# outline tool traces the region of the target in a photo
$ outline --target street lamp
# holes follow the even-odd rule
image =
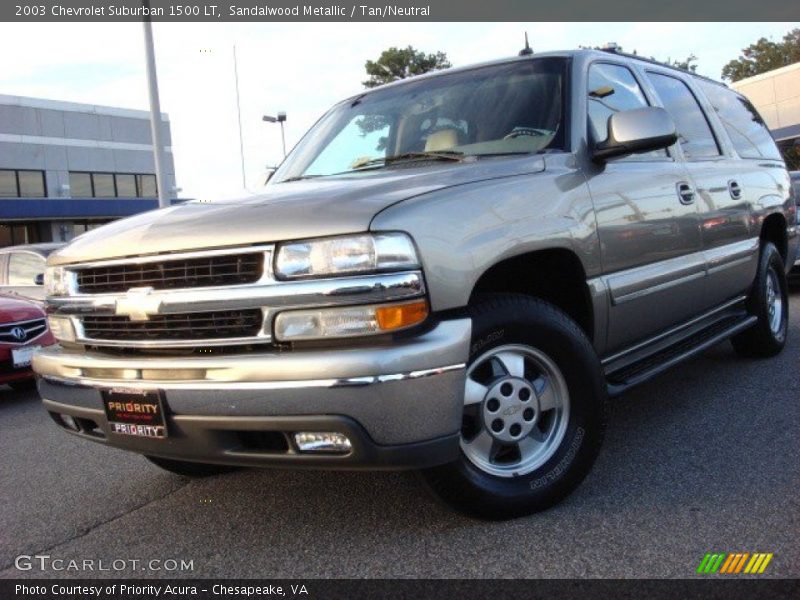
[[[281,128],[282,144],[284,158],[286,155],[286,147],[285,140],[284,123],[287,118],[286,112],[280,110],[275,117],[268,115],[264,115],[262,118],[263,121],[271,123],[279,123]]]

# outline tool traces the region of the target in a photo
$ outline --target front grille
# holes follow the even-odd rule
[[[257,336],[262,328],[263,315],[261,309],[248,309],[151,316],[148,321],[131,321],[127,316],[85,316],[82,320],[85,337],[90,340],[129,341],[161,341],[248,338]]]
[[[36,319],[28,321],[0,324],[0,342],[22,344],[42,334],[47,328],[45,319]]]
[[[264,253],[228,254],[195,258],[165,260],[161,262],[150,262],[113,265],[87,268],[78,270],[76,275],[78,291],[87,294],[124,292],[134,287],[151,287],[156,290],[249,284],[258,281],[262,275],[264,267]]]

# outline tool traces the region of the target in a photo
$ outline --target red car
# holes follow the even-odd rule
[[[34,384],[33,373],[31,369],[31,357],[35,350],[42,346],[48,346],[56,343],[49,330],[44,311],[36,305],[30,302],[0,295],[0,385],[7,384],[16,389],[32,388]]]

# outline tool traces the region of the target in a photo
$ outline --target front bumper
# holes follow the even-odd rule
[[[465,370],[471,331],[470,319],[443,321],[421,335],[370,345],[335,349],[312,349],[198,357],[115,356],[56,347],[41,350],[33,359],[45,408],[62,424],[57,415],[71,415],[81,425],[75,435],[139,453],[183,460],[236,465],[348,468],[407,468],[431,466],[453,460],[458,454],[458,433],[461,423]],[[102,407],[101,390],[114,387],[159,389],[164,392],[169,437],[163,441],[112,434]],[[299,431],[336,431],[349,436],[353,450],[345,455],[302,454],[294,447],[291,433]]]

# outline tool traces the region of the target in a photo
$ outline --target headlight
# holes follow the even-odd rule
[[[46,295],[51,296],[64,296],[69,294],[69,280],[70,274],[62,267],[47,267],[44,276],[44,286]]]
[[[303,277],[315,277],[401,269],[419,267],[419,261],[411,239],[404,233],[388,233],[384,234],[368,234],[317,239],[283,244],[279,247],[275,261],[275,270],[278,277],[287,279]]]
[[[290,311],[282,312],[276,317],[274,331],[276,338],[281,341],[315,340],[322,339],[360,336],[387,333],[407,328],[424,321],[428,314],[427,302],[419,300],[400,304],[369,306],[360,306]]]

